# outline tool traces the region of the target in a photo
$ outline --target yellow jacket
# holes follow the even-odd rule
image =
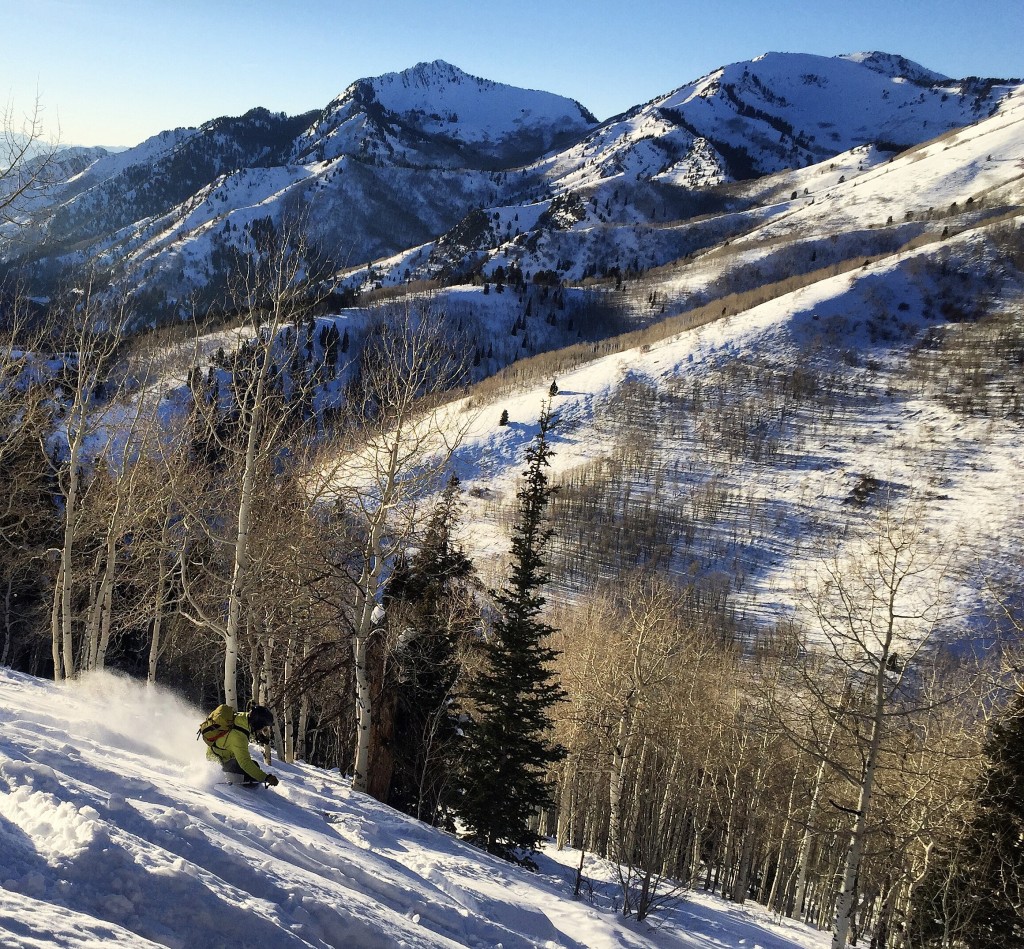
[[[224,735],[217,739],[212,746],[208,746],[207,757],[225,763],[233,759],[237,762],[244,772],[257,781],[265,781],[268,775],[253,760],[249,752],[249,739],[250,729],[247,713],[237,713],[234,719],[235,726]]]

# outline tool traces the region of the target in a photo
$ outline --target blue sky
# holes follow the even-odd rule
[[[198,124],[220,115],[241,113],[256,105],[292,114],[324,106],[352,81],[440,58],[487,79],[569,95],[602,119],[671,90],[722,65],[776,50],[830,55],[872,49],[896,52],[947,75],[1024,76],[1024,0],[852,0],[846,3],[829,0],[511,0],[334,0],[161,0],[0,0],[0,101],[23,113],[40,96],[47,124],[65,143],[132,145],[163,129]]]

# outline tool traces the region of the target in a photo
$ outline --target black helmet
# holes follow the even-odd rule
[[[255,705],[248,711],[248,721],[252,730],[257,732],[270,727],[274,724],[274,716],[270,709],[261,705]]]

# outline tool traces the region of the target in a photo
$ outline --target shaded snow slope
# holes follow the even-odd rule
[[[571,900],[571,881],[578,854],[544,856],[538,875],[518,870],[354,792],[342,776],[302,765],[273,764],[283,783],[274,791],[215,785],[216,769],[205,761],[193,733],[202,714],[168,692],[105,674],[59,686],[0,669],[0,943],[7,949],[35,947],[167,946],[179,949],[215,949],[238,946],[392,949],[396,947],[484,947],[566,949],[762,946],[768,949],[823,948],[826,938],[798,925],[775,923],[753,906],[732,907],[704,895],[677,907],[659,929],[632,924],[590,903]],[[612,874],[593,860],[586,866],[600,894]]]

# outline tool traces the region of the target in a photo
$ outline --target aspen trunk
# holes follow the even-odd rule
[[[289,763],[295,763],[294,710],[293,704],[286,700],[284,706],[283,717],[284,735],[283,760]],[[293,670],[295,646],[295,634],[290,634],[287,640],[283,673],[283,690],[286,696]]]
[[[13,576],[9,574],[7,578],[4,600],[4,643],[2,653],[0,653],[0,666],[7,665],[10,649],[12,637],[12,626],[11,613],[13,582]]]
[[[250,562],[249,542],[257,463],[265,411],[266,377],[271,359],[269,351],[264,353],[258,370],[255,392],[251,408],[240,406],[243,416],[247,416],[247,434],[237,519],[232,573],[228,597],[228,611],[225,631],[224,682],[225,702],[237,707],[237,673],[243,600],[245,588],[249,582]]]
[[[788,799],[785,817],[782,825],[771,886],[765,904],[771,909],[776,909],[775,904],[778,897],[780,880],[783,876],[783,865],[786,849],[786,844],[793,813],[793,806],[799,769],[794,769],[794,774]]]
[[[105,569],[105,561],[104,557],[106,549],[105,545],[101,550],[97,550],[90,576],[88,607],[86,615],[85,633],[83,643],[83,667],[87,670],[94,669],[99,643],[99,632],[101,623],[103,587],[101,580],[102,571],[101,566]]]
[[[855,821],[850,832],[842,883],[837,904],[836,916],[831,949],[846,949],[856,908],[857,884],[866,835],[867,822],[872,800],[875,773],[881,737],[881,724],[879,718],[873,724],[868,754],[861,784]]]
[[[813,824],[817,816],[818,808],[826,767],[838,721],[838,717],[833,722],[826,740],[826,745],[821,755],[815,777],[805,825],[801,840],[798,864],[796,893],[793,906],[789,916],[793,918],[800,918],[804,911],[806,896],[809,865],[814,836]]]
[[[158,572],[156,588],[154,598],[154,612],[152,624],[150,646],[147,667],[147,681],[151,684],[156,683],[159,657],[162,650],[162,629],[167,583],[167,574],[162,550],[158,556]]]
[[[116,542],[121,529],[122,498],[118,496],[107,527],[107,535],[103,554],[104,560],[103,570],[99,577],[94,599],[89,631],[87,638],[89,653],[88,669],[103,669],[110,636],[110,618],[116,569]]]
[[[574,816],[573,802],[575,795],[575,775],[578,768],[578,757],[573,755],[568,755],[564,764],[561,779],[559,783],[558,808],[558,818],[556,832],[556,848],[561,850],[568,846],[572,837],[571,827]]]
[[[608,858],[614,863],[622,863],[623,857],[622,801],[626,752],[626,747],[630,737],[632,714],[636,699],[634,691],[630,691],[625,700],[618,723],[615,744],[612,751],[609,779],[608,803],[609,807]]]
[[[856,817],[850,833],[842,884],[838,901],[831,949],[846,949],[856,908],[857,885],[873,794],[873,788],[883,733],[887,683],[887,666],[894,634],[895,600],[898,584],[889,582],[888,624],[874,672],[874,692],[867,753],[860,787]]]
[[[366,792],[369,775],[369,761],[372,737],[373,715],[369,660],[369,639],[375,624],[374,610],[378,607],[382,589],[381,578],[384,566],[383,539],[387,514],[396,493],[402,430],[400,426],[391,436],[393,440],[389,449],[383,488],[378,508],[372,515],[369,534],[364,552],[364,566],[359,585],[361,606],[353,641],[353,653],[355,669],[356,715],[356,743],[352,785],[354,791]]]
[[[105,585],[102,606],[100,636],[94,669],[105,669],[105,657],[110,644],[111,633],[113,594],[113,576],[111,582]]]
[[[309,703],[308,692],[303,691],[299,706],[299,711],[296,730],[296,759],[305,760],[307,755],[306,750],[306,737],[310,708]],[[310,652],[310,647],[308,643],[303,647],[303,659],[307,659]]]
[[[63,564],[59,567],[55,586],[50,618],[52,658],[54,669],[54,677],[55,681],[63,680],[60,626],[60,605],[62,600],[63,572]]]
[[[355,699],[356,739],[352,784],[353,790],[365,792],[369,761],[370,731],[372,724],[372,707],[368,668],[368,646],[367,637],[358,633],[353,638],[353,652],[355,679]]]
[[[55,599],[59,597],[59,607],[55,612],[59,618],[59,631],[55,623],[53,629],[55,640],[59,634],[60,648],[54,643],[55,669],[55,680],[72,677],[75,673],[72,618],[72,560],[79,505],[81,456],[84,439],[84,404],[79,404],[72,413],[72,418],[78,419],[74,434],[69,431],[69,468],[68,489],[65,495],[65,511],[59,582],[55,592]],[[78,399],[85,399],[84,394],[80,394]],[[59,652],[60,661],[56,660]]]

